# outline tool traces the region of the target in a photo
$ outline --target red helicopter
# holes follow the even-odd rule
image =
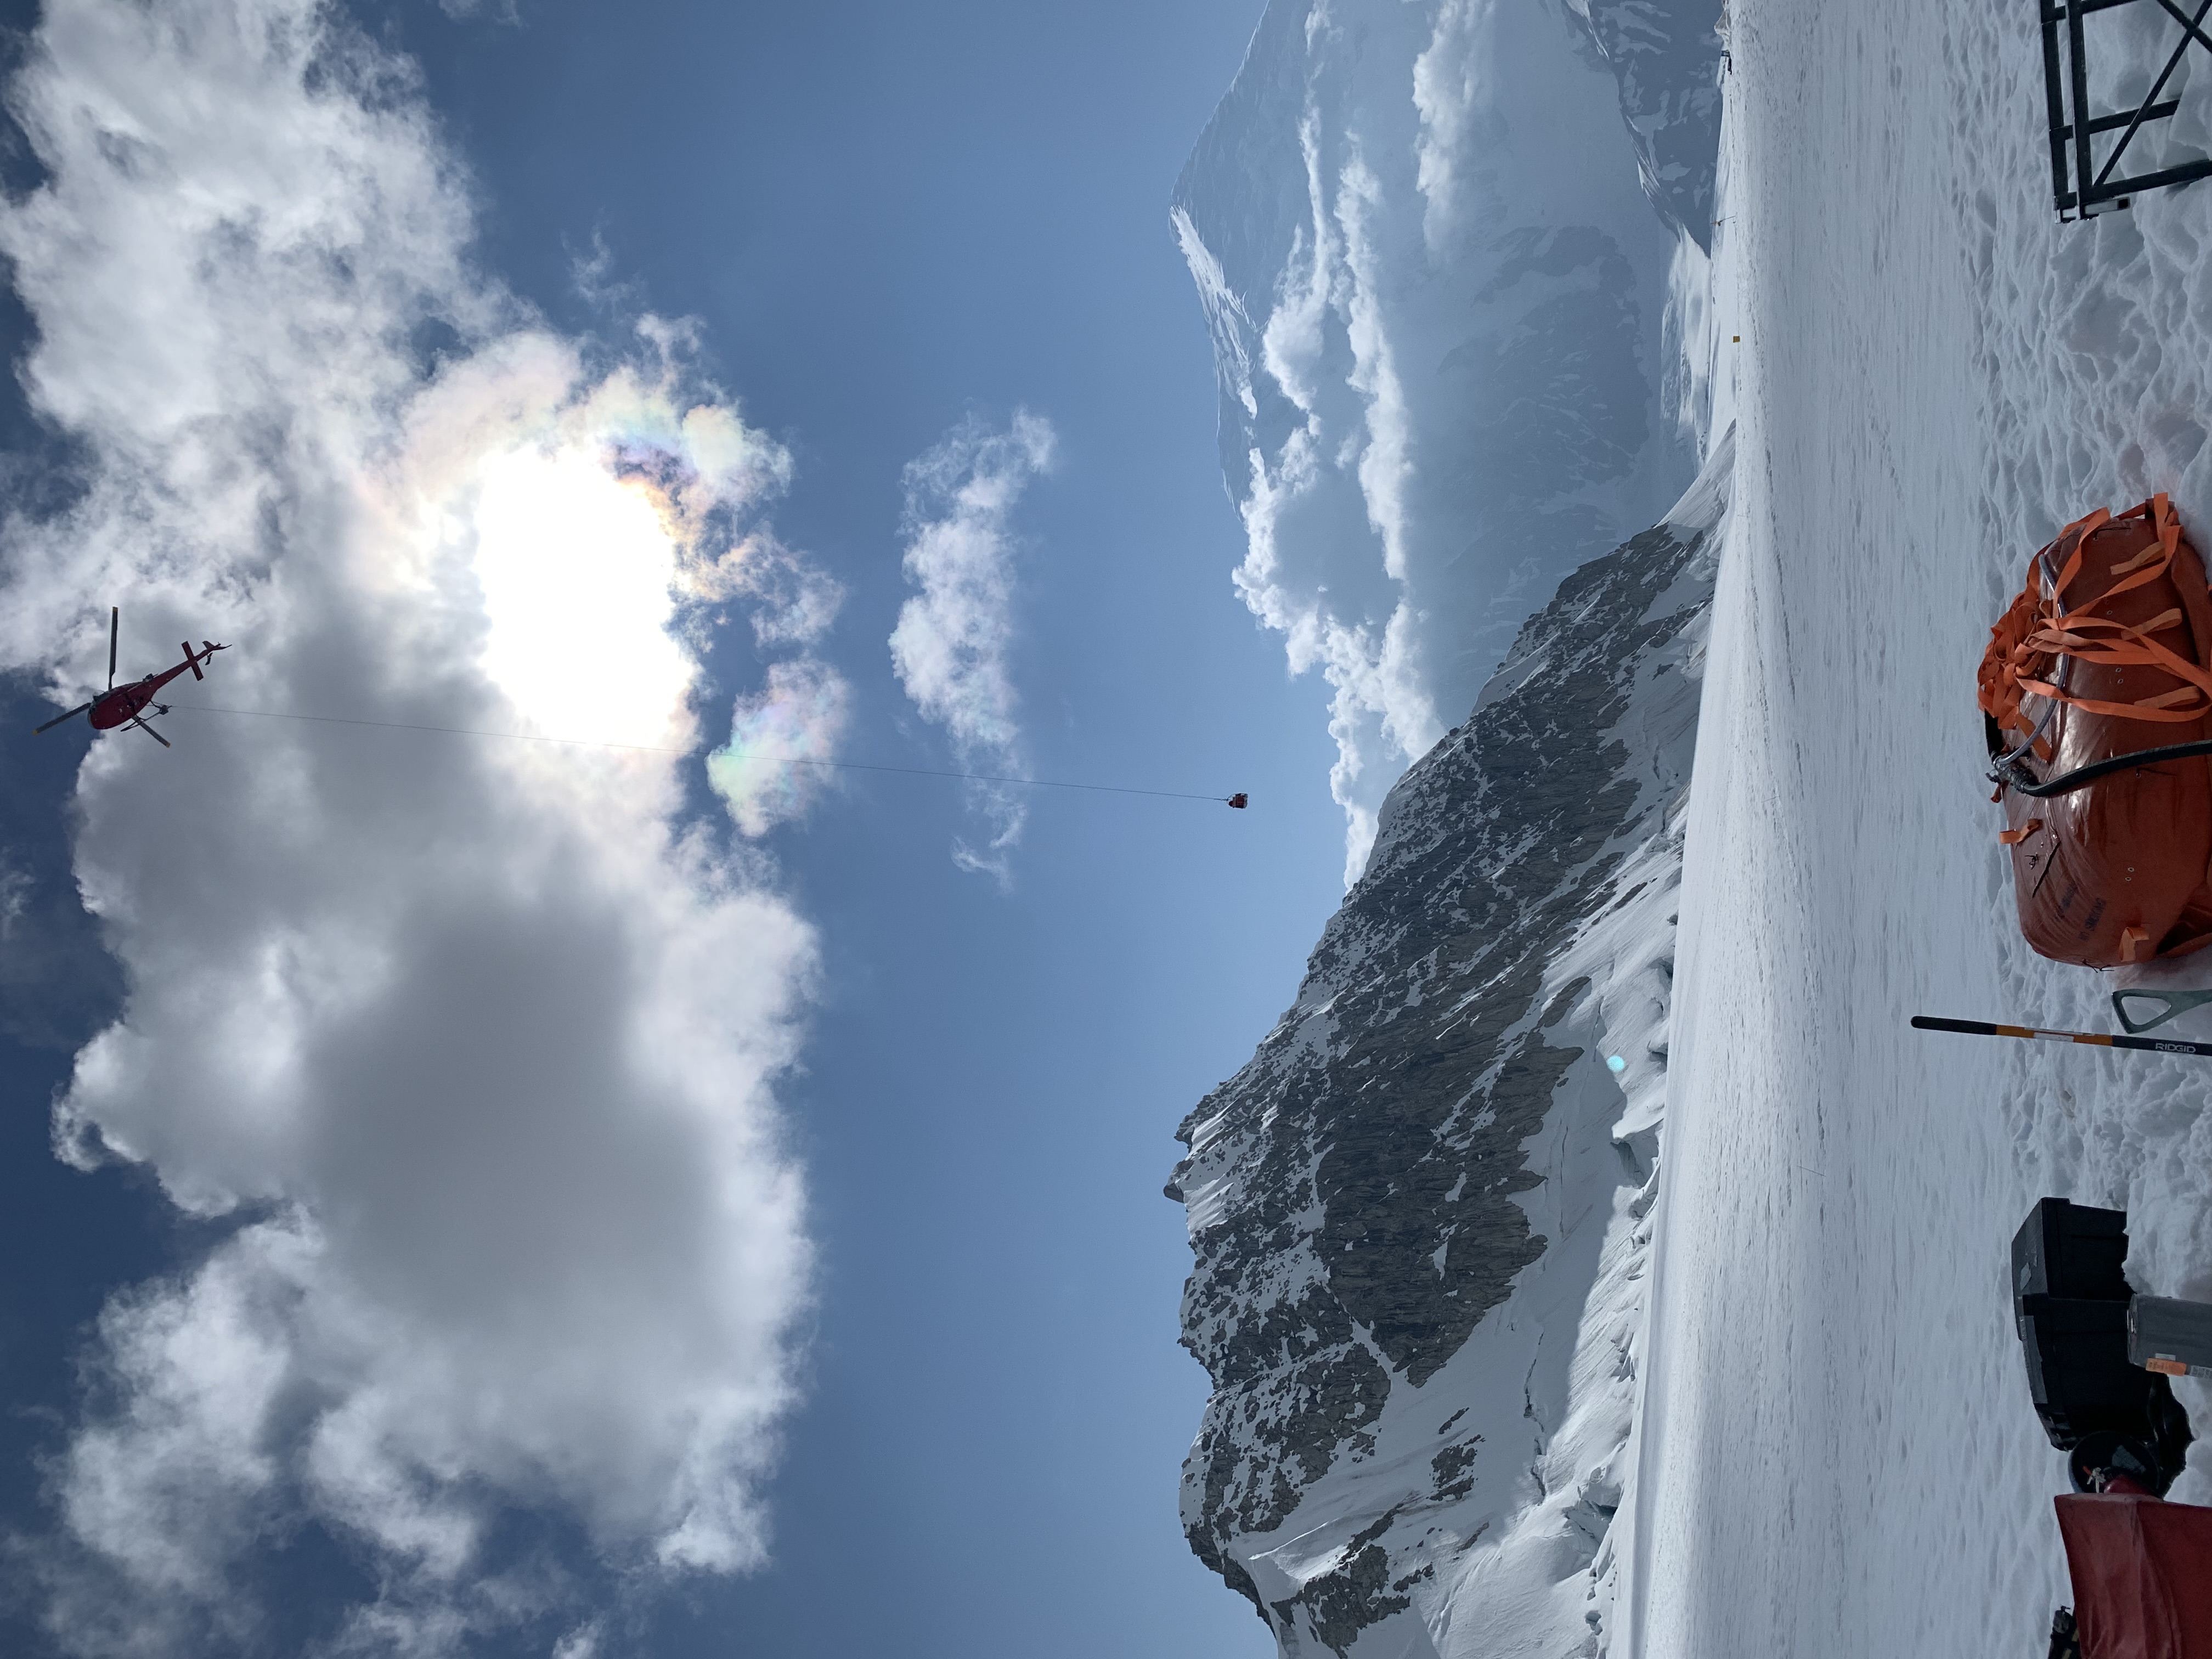
[[[97,731],[131,725],[138,726],[166,748],[173,746],[143,718],[149,705],[155,714],[167,714],[168,707],[153,702],[155,693],[170,681],[189,670],[197,679],[205,679],[199,665],[228,646],[204,641],[202,651],[194,652],[187,641],[182,646],[185,661],[158,674],[151,674],[118,689],[114,684],[120,607],[111,607],[111,641],[108,690],[100,696],[34,728],[34,736],[88,711],[89,724]]]

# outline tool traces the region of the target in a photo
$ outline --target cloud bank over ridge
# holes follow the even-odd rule
[[[1220,392],[1222,466],[1249,539],[1235,582],[1254,614],[1283,635],[1292,672],[1319,669],[1332,687],[1333,792],[1347,815],[1347,884],[1364,867],[1382,798],[1405,768],[1465,715],[1520,624],[1565,574],[1650,525],[1691,480],[1693,456],[1661,409],[1668,273],[1676,245],[1643,194],[1614,82],[1577,21],[1553,7],[1480,0],[1271,0],[1241,69],[1178,180],[1170,216],[1212,331]]]
[[[574,1574],[611,1571],[630,1586],[755,1565],[767,1547],[763,1499],[811,1283],[802,1179],[784,1145],[773,1088],[794,1058],[817,967],[811,927],[687,811],[677,754],[693,742],[702,667],[683,623],[732,596],[755,605],[758,636],[794,652],[755,702],[796,696],[833,728],[842,684],[805,654],[836,596],[758,528],[788,459],[685,368],[681,332],[654,325],[614,357],[553,335],[471,264],[468,190],[427,115],[411,68],[310,0],[52,0],[8,99],[47,176],[0,217],[0,246],[38,331],[25,388],[82,461],[82,495],[60,515],[7,522],[0,666],[40,672],[68,703],[98,688],[107,603],[122,604],[125,676],[172,661],[179,638],[232,641],[206,686],[176,687],[169,752],[129,732],[94,742],[80,773],[76,875],[128,983],[122,1016],[82,1051],[55,1124],[64,1157],[137,1162],[218,1241],[168,1277],[113,1296],[87,1358],[88,1399],[47,1469],[58,1528],[24,1553],[61,1646],[98,1655],[255,1651],[274,1639],[258,1558],[311,1530],[334,1540],[363,1589],[318,1630],[332,1652],[434,1654],[523,1628],[586,1653]],[[229,717],[191,705],[544,734],[630,748],[528,743]],[[527,1513],[581,1541],[559,1562],[514,1540]]]

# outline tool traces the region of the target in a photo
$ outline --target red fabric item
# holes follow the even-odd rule
[[[2212,738],[2212,603],[2204,566],[2163,494],[2116,518],[2101,509],[2073,524],[2029,563],[2024,588],[1994,629],[1978,674],[1979,700],[2008,750],[2034,741],[2015,763],[2044,782],[2080,767],[2145,750]],[[2100,969],[2179,956],[2212,945],[2212,769],[2195,757],[2118,771],[2065,795],[2038,800],[2001,787],[2020,925],[2031,948],[2049,958]]]
[[[2068,1557],[2083,1659],[2212,1659],[2212,1508],[2167,1503],[2146,1496],[2117,1493],[2057,1496],[2057,1516]]]

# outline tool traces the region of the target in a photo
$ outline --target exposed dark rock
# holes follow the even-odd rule
[[[1645,190],[1664,218],[1710,252],[1722,104],[1720,85],[1723,47],[1719,27],[1726,0],[1588,0],[1587,22],[1595,42],[1619,82],[1623,112]]]
[[[1401,1504],[1352,1540],[1294,1596],[1265,1600],[1231,1547],[1277,1528],[1337,1462],[1372,1455],[1376,1426],[1395,1386],[1421,1387],[1450,1359],[1547,1244],[1517,1199],[1544,1181],[1530,1150],[1564,1074],[1584,1052],[1556,1028],[1590,988],[1587,975],[1546,987],[1546,973],[1590,920],[1643,893],[1647,878],[1621,883],[1623,860],[1647,843],[1678,787],[1622,734],[1632,697],[1661,696],[1710,592],[1703,533],[1661,526],[1575,572],[1528,626],[1480,707],[1407,773],[1389,798],[1371,861],[1314,951],[1297,1000],[1243,1069],[1200,1103],[1179,1132],[1192,1155],[1177,1165],[1167,1191],[1188,1204],[1196,1263],[1183,1303],[1183,1341],[1211,1373],[1214,1390],[1185,1472],[1185,1522],[1194,1549],[1287,1637],[1293,1621],[1339,1654],[1365,1628],[1402,1609],[1424,1574],[1382,1536]],[[1432,1508],[1465,1496],[1490,1425],[1450,1413],[1428,1462],[1410,1471],[1406,1500]],[[1644,1165],[1628,1155],[1623,1179],[1642,1182]]]

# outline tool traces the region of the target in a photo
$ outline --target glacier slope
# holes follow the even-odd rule
[[[2051,209],[2033,9],[1907,0],[1796,8],[1738,2],[1727,97],[1712,382],[1736,409],[1735,512],[1722,560],[1688,824],[1668,1121],[1638,1444],[1626,1650],[1655,1657],[2039,1653],[2052,1607],[2070,1598],[2049,1497],[2066,1481],[2030,1410],[2007,1297],[2006,1244],[2030,1202],[2045,1192],[2130,1210],[2133,1282],[2165,1294],[2212,1295],[2212,1067],[2173,1060],[1925,1035],[1906,1027],[1917,1011],[2109,1030],[2109,978],[2039,960],[2018,938],[1972,698],[1974,664],[2030,553],[2066,519],[2166,489],[2201,539],[2212,530],[2212,188],[2157,193],[2088,226],[2059,224]],[[2175,150],[2206,143],[2206,62],[2170,135]],[[2146,83],[2148,42],[2114,26],[2115,70]],[[2212,1482],[2195,1463],[2174,1496],[2206,1501]],[[2206,1431],[2203,1386],[2177,1389]]]

